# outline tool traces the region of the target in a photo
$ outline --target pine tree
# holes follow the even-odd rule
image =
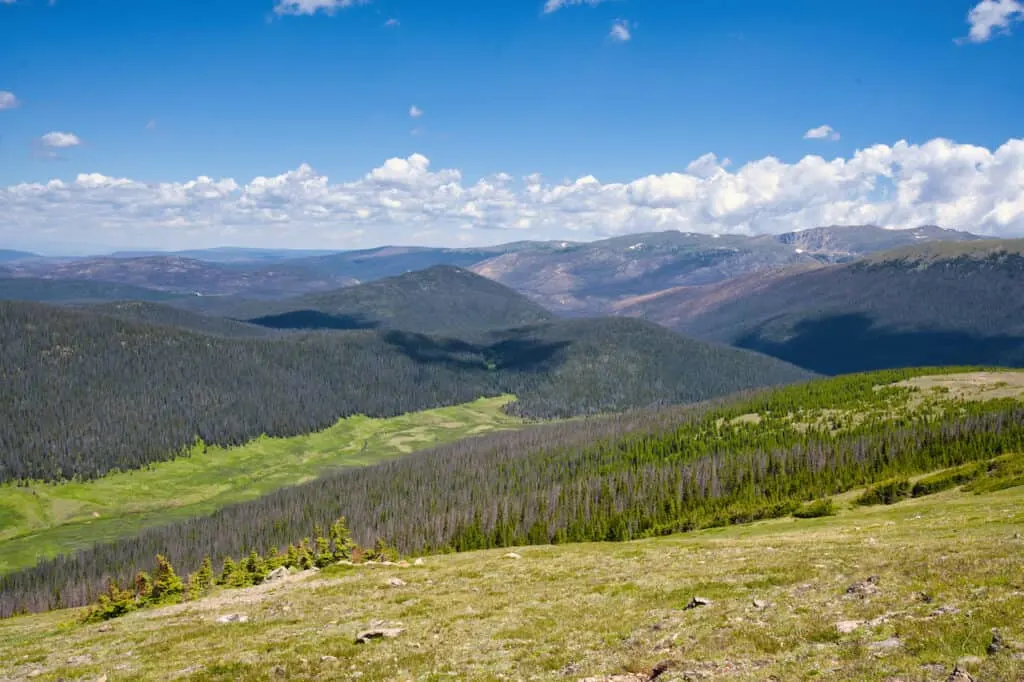
[[[333,557],[334,561],[339,561],[345,559],[351,560],[352,551],[355,545],[345,517],[341,516],[330,528],[331,542],[333,546]]]
[[[158,554],[156,558],[157,566],[154,578],[151,596],[152,603],[173,603],[179,601],[184,593],[184,584],[167,558]]]
[[[210,588],[214,583],[214,577],[212,569],[212,563],[209,556],[205,556],[202,562],[200,569],[196,575],[197,581],[197,585],[200,591],[204,592]]]

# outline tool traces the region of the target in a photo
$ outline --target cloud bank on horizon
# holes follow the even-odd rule
[[[729,161],[709,153],[687,164],[683,170],[639,178],[627,183],[604,183],[591,175],[555,184],[536,174],[517,179],[501,172],[469,182],[458,169],[432,169],[429,159],[420,154],[390,159],[357,179],[335,182],[306,165],[276,176],[242,180],[201,177],[185,182],[147,183],[86,173],[69,182],[25,183],[0,189],[0,241],[16,244],[31,236],[34,247],[66,243],[175,248],[243,243],[260,246],[354,248],[381,243],[479,245],[526,239],[592,239],[627,233],[664,230],[744,234],[775,233],[830,224],[873,224],[902,229],[931,223],[997,237],[1024,233],[1024,139],[1011,139],[994,150],[935,138],[924,144],[873,145],[842,159],[808,155],[791,165],[769,156],[730,170]]]

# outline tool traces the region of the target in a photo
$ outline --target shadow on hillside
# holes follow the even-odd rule
[[[334,315],[314,310],[299,310],[276,315],[265,316],[247,320],[250,324],[276,329],[311,330],[351,330],[374,329],[380,326],[379,322],[360,315]]]
[[[421,334],[396,330],[384,333],[384,340],[415,361],[423,363],[443,363],[453,367],[473,369],[489,368],[508,371],[531,372],[547,371],[559,362],[557,355],[563,349],[570,345],[569,341],[546,342],[528,338],[505,339],[494,343],[474,343],[457,339],[440,339]]]
[[[874,327],[872,319],[865,314],[843,314],[802,321],[795,326],[790,337],[783,342],[765,338],[766,324],[736,339],[733,345],[773,356],[819,373],[832,375],[871,370],[919,366],[963,365],[993,365],[1024,368],[1024,336],[979,336],[957,331],[900,331]]]

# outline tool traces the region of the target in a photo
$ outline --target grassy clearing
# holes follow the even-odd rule
[[[382,419],[359,416],[348,418],[321,432],[289,438],[261,438],[237,448],[195,448],[190,456],[156,464],[143,470],[113,474],[94,481],[0,487],[0,573],[33,565],[41,559],[132,534],[146,527],[213,512],[223,506],[259,497],[279,488],[302,483],[337,467],[364,466],[431,446],[498,429],[518,428],[526,423],[501,411],[512,397],[481,399],[472,403]]]
[[[247,589],[222,591],[198,602],[132,614],[103,626],[72,624],[79,612],[57,612],[0,621],[0,679],[38,675],[35,679],[190,680],[358,679],[363,680],[569,680],[647,670],[663,660],[675,663],[659,680],[943,680],[958,659],[982,681],[1024,680],[1024,660],[1013,646],[1024,642],[1024,577],[1019,560],[1024,552],[1024,486],[981,495],[952,490],[887,506],[854,508],[849,502],[860,490],[836,499],[839,516],[808,519],[783,519],[629,543],[517,548],[520,559],[505,558],[506,550],[428,557],[423,567],[332,567],[315,575]],[[398,638],[356,645],[353,637],[376,621],[406,629]],[[992,628],[999,628],[1010,647],[999,655],[986,655]],[[847,595],[848,586],[876,575],[875,593]],[[249,617],[248,623],[219,624],[216,618],[235,612]],[[683,607],[697,594],[714,602],[689,611]],[[839,632],[837,622],[859,621],[853,632]],[[406,586],[389,587],[392,577],[401,577]]]

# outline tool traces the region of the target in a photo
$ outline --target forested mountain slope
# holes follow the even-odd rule
[[[371,467],[345,470],[205,517],[146,531],[136,537],[53,560],[0,579],[0,616],[22,607],[36,609],[87,603],[103,588],[112,574],[124,583],[156,553],[165,554],[184,570],[195,571],[205,555],[219,565],[223,557],[282,549],[345,515],[358,543],[367,547],[382,538],[404,552],[463,551],[497,546],[630,539],[789,515],[806,501],[839,493],[870,483],[964,465],[995,488],[1024,484],[1019,453],[1024,446],[1024,379],[1018,374],[954,370],[903,370],[838,378],[763,392],[713,404],[565,422],[466,440]],[[923,494],[962,484],[966,480],[933,480]]]
[[[97,304],[87,307],[93,312],[130,321],[135,321],[153,325],[194,331],[218,336],[240,338],[263,338],[277,336],[282,333],[267,327],[233,320],[217,316],[203,315],[170,305],[134,300]]]
[[[220,311],[223,315],[274,328],[342,329],[383,328],[450,335],[465,331],[514,327],[554,320],[552,313],[513,290],[464,269],[444,265],[332,291],[269,302],[254,302]]]
[[[833,374],[888,367],[961,364],[1024,366],[1024,241],[972,241],[926,245],[880,254],[849,264],[740,280],[702,289],[688,288],[645,299],[636,299],[619,312],[646,317],[698,338],[715,340],[769,354],[821,373]]]
[[[47,279],[35,277],[9,277],[0,272],[0,300],[16,300],[58,303],[81,303],[130,300],[143,301],[169,301],[180,297],[181,295],[159,290],[127,284],[112,282],[74,279]]]
[[[260,435],[291,435],[321,429],[348,415],[387,416],[508,393],[517,394],[516,412],[529,416],[578,414],[708,398],[746,388],[802,380],[807,372],[765,356],[692,341],[648,322],[618,319],[549,323],[468,341],[388,329],[290,334],[271,339],[229,338],[130,321],[86,310],[74,310],[30,303],[0,302],[0,438],[0,482],[24,478],[96,477],[114,468],[129,469],[170,457],[199,438],[218,445],[240,443]]]

